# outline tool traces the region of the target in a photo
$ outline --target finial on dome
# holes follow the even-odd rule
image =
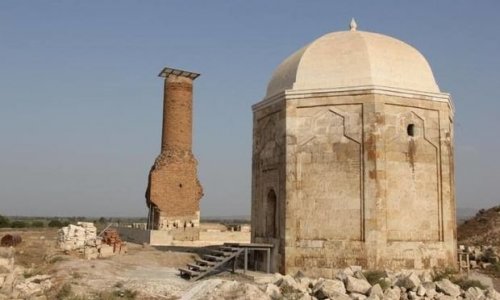
[[[350,30],[352,31],[356,31],[357,29],[357,24],[354,18],[352,18],[350,24]]]

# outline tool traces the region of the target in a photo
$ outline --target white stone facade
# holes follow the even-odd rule
[[[348,87],[315,86],[311,89],[291,87],[268,97],[254,106],[254,127],[252,201],[252,242],[274,243],[273,269],[285,273],[292,273],[300,270],[314,276],[333,277],[333,270],[351,265],[358,265],[372,269],[395,268],[422,269],[434,267],[456,267],[456,235],[453,148],[453,109],[449,95],[438,91],[412,90],[407,85],[390,87],[377,85],[368,85],[361,79],[352,81]],[[332,67],[339,55],[320,56],[313,66],[324,64]],[[358,43],[349,43],[349,38],[343,37],[346,48],[331,50],[338,51],[357,53]],[[405,62],[404,53],[417,51],[412,48],[405,52],[400,44],[392,55]],[[406,83],[414,81],[414,73],[405,78],[386,79]],[[296,75],[312,67],[305,62],[298,64]],[[371,70],[373,82],[380,82],[380,70]],[[378,41],[367,48],[382,47],[385,43]],[[385,55],[391,57],[392,38]],[[311,73],[309,79],[294,79],[313,82],[315,78]],[[429,67],[426,81],[433,77]],[[277,75],[284,77],[280,66]],[[328,43],[320,45],[325,49],[329,47]],[[315,47],[316,40],[307,47]],[[438,87],[427,82],[425,86]],[[342,82],[341,78],[329,82]],[[328,76],[328,69],[321,76]],[[350,68],[347,62],[342,68]],[[339,72],[331,76],[342,76]],[[289,64],[290,58],[283,63]]]

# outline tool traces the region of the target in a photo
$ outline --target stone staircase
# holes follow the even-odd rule
[[[210,254],[202,255],[202,259],[195,259],[195,263],[189,263],[186,268],[179,268],[180,273],[181,277],[191,280],[198,280],[220,269],[225,266],[231,262],[233,263],[233,272],[236,267],[237,258],[244,252],[245,248],[226,246],[220,246],[210,250]]]

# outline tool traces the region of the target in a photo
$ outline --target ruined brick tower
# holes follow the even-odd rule
[[[192,130],[193,82],[200,74],[169,68],[164,68],[159,75],[164,78],[164,104],[161,151],[150,171],[146,197],[149,210],[148,219],[148,229],[171,231],[174,239],[183,240],[195,240],[199,238],[199,202],[203,194],[202,189],[197,177],[197,161],[192,152]]]

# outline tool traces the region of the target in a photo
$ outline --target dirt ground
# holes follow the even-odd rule
[[[144,246],[131,243],[127,243],[128,250],[126,254],[116,255],[106,259],[86,260],[78,253],[65,253],[57,248],[57,229],[43,229],[0,230],[0,237],[7,233],[14,234],[19,234],[24,241],[15,248],[15,256],[16,264],[25,268],[24,277],[42,274],[50,274],[54,286],[48,295],[48,299],[113,299],[118,298],[155,299],[177,299],[195,284],[180,277],[177,268],[184,267],[191,262],[203,251],[203,247],[217,242],[214,236],[215,232],[209,234],[211,240],[204,242],[199,242],[193,246],[180,245],[172,246]],[[231,237],[232,240],[247,241],[248,232],[239,237],[238,233],[221,233],[222,238]]]
[[[159,246],[146,246],[128,243],[128,253],[104,259],[86,260],[78,253],[64,253],[56,247],[57,229],[29,229],[25,230],[0,230],[0,237],[8,232],[21,235],[23,241],[15,250],[16,264],[25,268],[24,273],[25,277],[42,274],[50,274],[53,287],[47,296],[47,299],[179,299],[196,284],[180,277],[177,268],[184,267],[205,250],[203,246],[214,244],[217,238],[217,232],[209,233],[210,241],[200,242],[195,246],[191,245]],[[232,232],[220,234],[220,238],[230,238],[243,241],[249,236],[247,232],[240,234]],[[222,273],[217,277],[241,281],[249,280],[240,274]],[[499,279],[493,279],[494,286],[500,291],[500,283]]]

